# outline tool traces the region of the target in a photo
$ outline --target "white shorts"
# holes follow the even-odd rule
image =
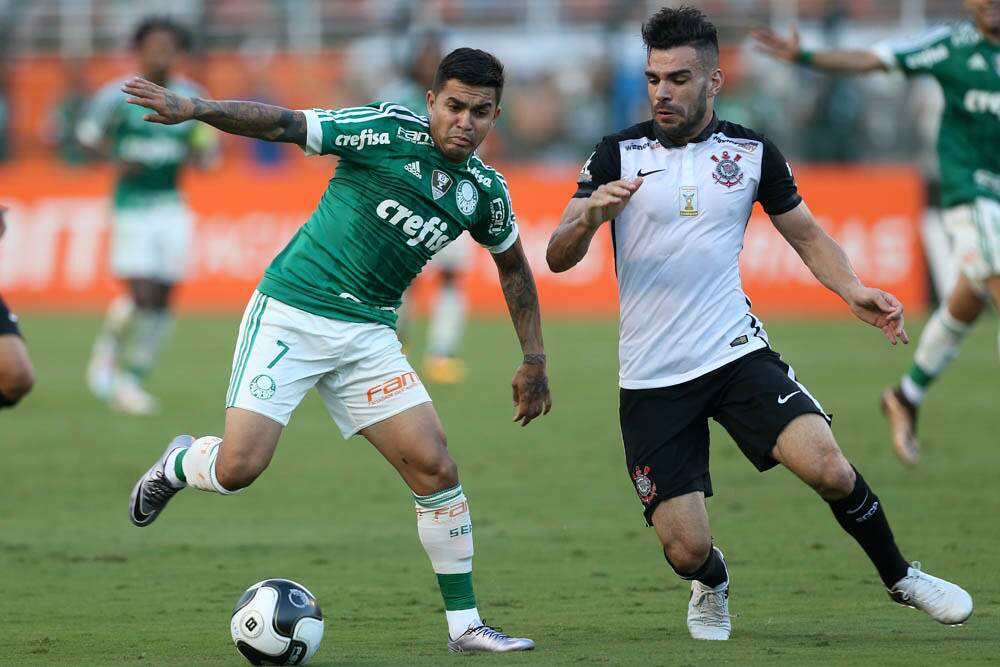
[[[121,279],[139,278],[156,280],[167,283],[177,283],[186,276],[189,268],[193,233],[193,215],[182,202],[171,200],[158,202],[144,207],[115,209],[112,225],[110,248],[110,266],[112,274]]]
[[[951,239],[955,264],[979,292],[985,293],[985,280],[991,276],[1000,274],[1000,202],[985,198],[977,198],[974,202],[949,208],[943,212],[943,220],[945,228]]]
[[[226,406],[237,407],[259,413],[285,425],[306,393],[315,386],[335,423],[346,438],[371,425],[432,399],[402,352],[399,340],[391,328],[382,324],[345,322],[308,313],[255,291],[244,313],[236,346]]]

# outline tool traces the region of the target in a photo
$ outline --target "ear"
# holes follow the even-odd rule
[[[426,110],[429,118],[436,96],[432,90],[428,90],[425,95],[426,101]]]
[[[491,124],[491,126],[495,127],[496,123],[500,116],[502,111],[502,107],[497,106],[495,110],[493,118]]]
[[[719,94],[724,84],[725,77],[721,69],[717,68],[711,73],[708,91],[709,97],[714,97]]]

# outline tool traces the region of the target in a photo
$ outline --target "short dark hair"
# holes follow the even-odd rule
[[[191,40],[190,35],[186,29],[178,23],[168,17],[160,16],[153,16],[145,19],[138,25],[133,33],[132,42],[133,48],[139,49],[149,34],[159,30],[164,30],[172,33],[176,42],[180,49],[186,51],[190,48]]]
[[[432,91],[436,94],[442,89],[448,80],[455,79],[467,85],[474,86],[491,87],[495,89],[497,105],[501,98],[505,81],[503,64],[494,56],[482,50],[463,47],[454,50],[445,56],[438,66],[432,85]]]
[[[650,17],[642,26],[642,36],[647,49],[647,57],[653,49],[668,49],[680,46],[691,46],[696,49],[705,64],[714,64],[718,62],[719,47],[717,29],[699,9],[687,5],[674,8],[663,8]]]

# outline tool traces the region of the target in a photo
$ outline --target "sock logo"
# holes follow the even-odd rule
[[[878,500],[875,500],[872,505],[865,514],[855,520],[857,523],[861,523],[869,518],[878,510],[879,506]]]

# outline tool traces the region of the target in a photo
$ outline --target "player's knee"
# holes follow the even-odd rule
[[[33,388],[35,380],[33,370],[29,367],[19,367],[12,371],[0,376],[0,392],[12,403],[20,400]]]
[[[811,485],[824,500],[836,500],[847,497],[854,489],[855,475],[854,470],[838,448],[834,448],[834,450],[824,455],[822,463],[816,473]]]
[[[703,565],[710,555],[712,547],[711,538],[690,537],[683,540],[670,540],[668,544],[664,544],[664,553],[668,562],[678,575],[685,576],[695,572]]]
[[[446,453],[442,456],[438,457],[422,471],[427,478],[428,483],[438,488],[434,490],[442,490],[455,486],[458,482],[458,470],[457,463]]]

